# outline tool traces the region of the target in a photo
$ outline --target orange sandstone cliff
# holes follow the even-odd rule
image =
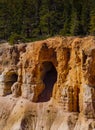
[[[12,46],[5,44],[0,45],[0,130],[95,130],[95,38],[90,36],[82,38],[74,37],[58,37],[50,38],[46,40],[23,44],[16,45]]]

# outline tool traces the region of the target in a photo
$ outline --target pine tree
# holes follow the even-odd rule
[[[91,35],[95,35],[95,11],[92,11],[91,14],[90,27],[90,33]]]
[[[83,3],[82,8],[81,20],[83,31],[82,35],[86,35],[89,34],[90,22],[90,15],[91,5],[90,1],[91,2],[90,0],[85,0],[87,1],[83,1],[82,5]]]
[[[94,0],[90,1],[92,2],[91,5],[90,18],[90,27],[89,31],[91,35],[95,35],[95,1]]]
[[[0,39],[7,39],[9,35],[9,31],[8,30],[10,26],[10,18],[8,10],[8,7],[6,2],[1,2],[0,5]]]
[[[82,7],[81,0],[77,2],[77,1],[72,0],[72,9],[71,20],[71,24],[70,31],[71,35],[76,35],[74,36],[81,35],[83,34],[83,30],[81,22],[81,11]]]

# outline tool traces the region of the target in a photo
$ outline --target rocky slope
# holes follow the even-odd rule
[[[0,130],[95,130],[95,38],[90,36],[82,38],[76,37],[58,37],[50,38],[46,40],[23,44],[11,46],[7,45],[9,44],[0,45]]]

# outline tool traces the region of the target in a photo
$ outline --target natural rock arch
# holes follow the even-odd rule
[[[4,89],[4,94],[5,96],[11,94],[12,93],[11,88],[14,83],[17,82],[18,76],[15,72],[10,72],[6,73],[4,81],[5,86]]]
[[[52,96],[53,87],[55,83],[57,80],[57,72],[55,67],[52,62],[48,61],[46,61],[42,63],[42,67],[41,78],[42,79],[44,84],[45,84],[45,87],[41,94],[38,96],[38,101],[36,102],[44,102],[49,101]]]

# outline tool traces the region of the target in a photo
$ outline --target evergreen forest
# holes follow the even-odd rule
[[[0,40],[8,40],[11,36],[16,35],[23,37],[26,39],[31,40],[35,40],[44,38],[57,35],[68,36],[80,36],[91,35],[95,35],[95,0],[0,0]]]

